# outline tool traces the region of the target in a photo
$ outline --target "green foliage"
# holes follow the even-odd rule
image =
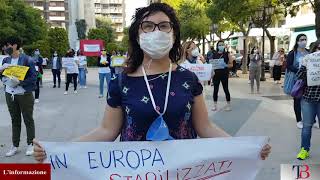
[[[87,57],[87,66],[93,67],[91,66],[97,66],[98,59],[96,58],[98,57]]]
[[[45,39],[47,35],[47,31],[48,27],[45,21],[42,17],[41,11],[31,7],[27,5],[21,0],[0,0],[0,18],[1,16],[0,25],[0,41],[2,41],[9,36],[19,36],[22,40],[24,45],[28,46],[40,40]]]
[[[124,35],[120,45],[120,47],[126,51],[128,51],[129,43],[129,28],[127,27],[125,27],[123,31]]]
[[[106,43],[113,42],[115,41],[116,37],[116,33],[113,27],[112,28],[112,23],[111,19],[104,17],[97,17],[96,20],[96,25],[97,29],[104,29],[108,37],[109,37],[107,41],[106,42]]]
[[[80,39],[84,39],[86,38],[87,24],[85,20],[86,19],[79,19],[81,20],[76,20],[75,24],[76,26],[78,37]]]
[[[51,54],[55,51],[57,51],[59,55],[65,55],[66,52],[69,48],[69,44],[67,32],[66,30],[62,28],[57,28],[57,27],[55,28],[51,28],[48,33],[48,39],[47,39],[49,43],[49,51]]]

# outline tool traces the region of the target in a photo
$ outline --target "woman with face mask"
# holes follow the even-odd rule
[[[109,94],[107,100],[107,104],[103,121],[99,127],[88,134],[79,138],[78,141],[114,141],[120,135],[120,141],[133,141],[183,139],[194,139],[198,136],[205,138],[212,137],[229,137],[227,133],[220,129],[209,121],[205,103],[202,94],[202,87],[195,74],[177,65],[181,52],[179,23],[174,11],[170,6],[162,3],[154,3],[149,6],[137,10],[129,30],[129,44],[130,48],[129,57],[125,71],[118,76],[114,76],[110,82]],[[45,158],[44,149],[35,141],[36,146],[35,151],[36,160],[41,161]],[[266,158],[270,151],[270,147],[266,145],[261,154],[262,159]],[[155,126],[158,124],[163,124],[160,126]],[[155,132],[153,129],[160,130]],[[159,131],[163,132],[158,134]]]
[[[287,72],[292,72],[295,80],[297,79],[296,74],[298,72],[299,68],[301,65],[302,59],[308,54],[309,54],[308,50],[306,49],[307,41],[307,36],[304,34],[299,34],[296,38],[296,42],[292,51],[289,52],[287,60]],[[297,98],[294,98],[294,109],[297,123],[297,127],[301,130],[303,126],[301,114],[301,99]],[[285,83],[284,86],[287,86]]]
[[[58,88],[60,88],[61,82],[61,74],[62,64],[61,57],[59,57],[57,51],[54,51],[53,55],[49,64],[50,68],[51,67],[53,78],[53,84],[54,82],[53,88],[56,88],[56,81],[58,78]]]
[[[201,62],[200,59],[200,54],[199,49],[193,41],[189,41],[184,43],[182,49],[183,49],[181,61],[178,63],[182,64],[184,63],[197,64],[203,64],[202,60]]]
[[[257,47],[254,47],[251,51],[249,58],[250,58],[249,71],[250,72],[249,76],[251,88],[251,94],[255,93],[254,92],[254,82],[256,79],[257,89],[257,93],[260,94],[260,82],[261,70],[261,66],[262,56],[260,55]]]
[[[303,96],[301,102],[302,111],[303,119],[303,127],[301,133],[301,149],[298,155],[297,154],[297,159],[302,160],[306,160],[309,156],[310,146],[311,140],[312,128],[317,117],[320,118],[320,83],[311,83],[310,81],[313,79],[320,79],[320,74],[312,76],[313,78],[308,79],[309,74],[315,74],[308,71],[318,72],[320,71],[320,67],[315,68],[314,64],[309,62],[319,62],[320,52],[320,42],[318,39],[314,44],[312,51],[311,50],[312,54],[307,55],[301,62],[301,66],[297,74],[298,79],[300,79],[304,81],[306,85],[305,87]],[[319,122],[316,122],[318,127],[319,127]]]
[[[108,53],[107,55],[107,51],[103,49],[101,52],[101,54],[99,58],[98,56],[98,61],[99,83],[99,98],[105,97],[104,96],[104,83],[106,80],[107,87],[109,87],[109,83],[111,79],[112,71],[110,66],[111,62],[111,57]]]
[[[231,111],[231,99],[228,85],[229,75],[229,68],[233,67],[232,59],[229,53],[225,51],[225,46],[224,41],[218,41],[217,46],[217,50],[213,54],[213,59],[208,63],[214,64],[213,67],[214,71],[213,82],[214,90],[213,94],[214,106],[211,111],[217,111],[218,109],[218,103],[217,105],[218,99],[218,95],[220,83],[221,82],[225,93],[227,104],[224,109],[226,111]]]

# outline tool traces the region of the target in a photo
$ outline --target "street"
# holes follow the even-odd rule
[[[270,136],[272,149],[271,155],[267,160],[263,162],[263,166],[256,179],[259,180],[272,180],[279,179],[280,175],[280,164],[297,163],[301,163],[295,159],[300,147],[300,130],[296,126],[295,118],[291,98],[283,94],[281,85],[277,85],[270,81],[262,82],[261,87],[262,94],[249,94],[250,88],[245,77],[231,79],[229,84],[232,98],[232,112],[226,112],[222,110],[212,113],[211,108],[213,104],[212,99],[212,93],[213,89],[210,85],[205,87],[205,97],[208,109],[210,119],[215,123],[233,136]],[[105,98],[98,98],[98,73],[96,68],[90,68],[87,79],[88,85],[88,89],[80,89],[76,95],[70,89],[68,96],[63,95],[64,89],[64,76],[62,76],[62,88],[52,89],[51,71],[45,71],[43,83],[43,87],[40,94],[40,103],[35,104],[34,116],[36,127],[36,136],[38,140],[53,141],[69,141],[85,133],[98,126],[102,119],[106,102]],[[22,126],[22,130],[20,146],[20,153],[13,157],[8,158],[4,156],[5,152],[11,147],[11,120],[7,108],[2,87],[1,85],[0,104],[0,163],[34,163],[33,157],[26,157],[24,154],[26,147],[26,136],[24,123]],[[320,141],[317,139],[320,134],[320,129],[313,129],[313,133],[311,157],[302,163],[312,164],[317,163],[320,157]],[[224,94],[220,86],[219,103],[219,110],[225,105]]]

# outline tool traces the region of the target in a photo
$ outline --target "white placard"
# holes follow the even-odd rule
[[[212,66],[213,70],[220,69],[224,69],[226,68],[226,64],[223,58],[219,58],[221,59],[210,59],[209,62]]]
[[[87,65],[87,61],[86,56],[79,56],[79,65],[82,66]]]
[[[122,67],[124,65],[125,61],[125,56],[113,56],[112,59],[112,67]]]
[[[101,51],[100,48],[100,44],[84,44],[84,51],[87,52],[100,52]]]
[[[51,172],[52,180],[67,180],[72,179],[83,180],[112,179],[127,180],[146,180],[150,179],[165,180],[181,180],[185,179],[204,180],[210,179],[221,180],[253,180],[261,167],[260,152],[262,148],[267,142],[267,137],[237,137],[235,138],[221,138],[182,140],[155,142],[77,142],[70,143],[56,142],[40,142],[46,150],[47,158],[45,162],[51,164]]]
[[[320,53],[312,53],[314,54],[310,54],[305,57],[307,62],[307,82],[308,86],[320,86]]]
[[[75,61],[75,58],[71,57],[72,58],[63,57],[62,60],[62,67],[66,68],[68,72],[73,72],[77,71],[78,67]]]
[[[212,65],[210,64],[195,64],[183,63],[185,64],[181,64],[181,66],[195,73],[201,82],[202,81],[209,81],[211,79],[212,75]]]
[[[0,55],[0,66],[2,66],[3,59],[9,56],[4,55]]]

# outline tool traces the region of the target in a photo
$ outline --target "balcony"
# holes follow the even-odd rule
[[[49,7],[49,11],[65,11],[65,7]]]
[[[49,20],[52,21],[64,21],[67,19],[63,16],[49,16]]]
[[[109,0],[109,4],[122,4],[122,0]]]
[[[44,7],[42,6],[35,6],[33,7],[42,11],[44,10]]]

